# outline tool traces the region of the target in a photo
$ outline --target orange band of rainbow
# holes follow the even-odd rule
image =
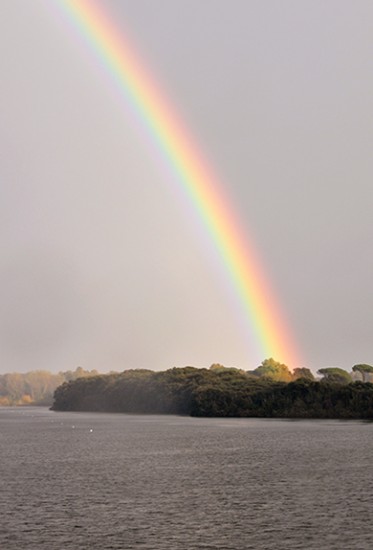
[[[180,185],[188,197],[210,236],[211,242],[218,252],[235,290],[236,295],[245,315],[248,334],[257,342],[264,357],[273,357],[277,360],[285,362],[291,367],[299,366],[300,362],[296,348],[269,284],[263,272],[254,249],[241,229],[236,216],[223,193],[221,186],[210,168],[203,159],[165,95],[161,92],[154,79],[137,57],[133,48],[127,42],[103,8],[104,3],[93,0],[56,0],[70,21],[102,62],[104,69],[118,84],[127,104],[132,102],[137,116],[141,118],[158,149],[174,172]]]

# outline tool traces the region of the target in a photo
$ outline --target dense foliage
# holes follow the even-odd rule
[[[175,368],[160,372],[145,370],[132,370],[80,379],[62,384],[55,392],[53,410],[96,411],[137,413],[181,414],[197,416],[234,417],[334,418],[365,419],[373,419],[373,384],[333,378],[331,373],[332,380],[325,378],[320,382],[313,380],[312,374],[305,368],[304,377],[298,377],[299,373],[294,373],[292,381],[279,381],[276,373],[273,377],[263,375],[263,369],[247,372],[232,368],[226,369],[220,365],[214,365],[209,369],[198,369],[193,367]],[[279,370],[284,375],[288,376],[282,365]],[[273,364],[269,363],[269,370],[273,370]]]

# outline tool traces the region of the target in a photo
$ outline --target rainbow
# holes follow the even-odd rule
[[[126,39],[105,11],[103,2],[95,0],[57,0],[57,5],[80,36],[94,53],[96,61],[100,62],[104,71],[118,85],[127,108],[131,106],[146,129],[158,151],[174,174],[178,183],[209,235],[211,244],[217,251],[245,317],[247,334],[257,342],[264,357],[273,357],[277,360],[285,362],[291,367],[300,366],[299,357],[282,314],[261,265],[253,245],[245,235],[216,176],[201,155],[197,147],[165,95]]]

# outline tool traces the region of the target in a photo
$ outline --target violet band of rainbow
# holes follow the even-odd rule
[[[299,353],[286,321],[256,252],[253,244],[243,230],[217,177],[206,163],[185,126],[154,78],[105,10],[104,3],[96,0],[56,0],[57,4],[100,62],[108,78],[114,79],[123,92],[123,101],[129,102],[146,128],[161,155],[176,175],[175,179],[209,235],[211,244],[217,251],[246,319],[247,331],[258,344],[264,358],[272,357],[287,364],[291,368],[301,365]]]

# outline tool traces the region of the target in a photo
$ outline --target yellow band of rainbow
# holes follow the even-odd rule
[[[104,9],[104,3],[96,0],[56,0],[59,6],[101,61],[105,71],[116,81],[123,93],[124,100],[133,104],[137,115],[143,122],[161,154],[165,156],[168,164],[176,175],[176,179],[193,206],[210,237],[211,243],[218,252],[244,313],[248,333],[258,344],[264,358],[271,357],[286,363],[292,368],[300,365],[299,356],[289,330],[258,259],[253,246],[245,235],[216,177],[204,159],[164,94],[160,90],[155,81],[136,54],[133,48],[119,31]]]

